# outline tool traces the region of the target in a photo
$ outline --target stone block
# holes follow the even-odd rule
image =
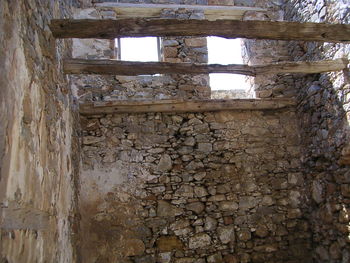
[[[206,38],[186,38],[185,40],[185,44],[190,47],[199,47],[206,46],[207,42]]]
[[[223,244],[227,244],[231,242],[235,242],[235,231],[233,226],[222,226],[217,229],[218,236],[220,240]]]
[[[167,58],[177,58],[178,54],[178,49],[175,47],[164,47],[164,57]]]
[[[168,202],[161,200],[158,201],[157,210],[157,216],[162,217],[174,217],[183,213],[182,209],[168,203]]]
[[[167,154],[163,154],[158,164],[156,169],[159,171],[164,172],[168,171],[172,169],[172,161],[171,157]]]
[[[192,249],[204,248],[211,245],[211,239],[209,235],[205,233],[200,233],[195,235],[189,239],[189,248]]]
[[[186,209],[194,212],[197,214],[201,214],[204,211],[205,207],[203,203],[199,202],[192,202],[194,203],[189,203],[191,204],[186,205]]]

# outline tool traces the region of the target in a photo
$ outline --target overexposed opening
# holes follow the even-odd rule
[[[159,41],[157,37],[141,37],[139,38],[124,38],[116,39],[116,48],[118,53],[117,57],[121,60],[128,61],[135,61],[146,62],[159,61],[159,45],[158,41]]]
[[[243,60],[241,52],[241,39],[228,39],[217,37],[208,37],[208,64],[243,64]],[[242,75],[234,74],[225,74],[221,73],[219,74],[210,74],[210,84],[211,90],[248,90],[248,84],[246,81],[246,76]]]

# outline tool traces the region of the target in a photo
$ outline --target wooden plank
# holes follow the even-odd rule
[[[148,101],[124,101],[102,102],[93,102],[80,104],[80,114],[85,115],[121,113],[135,113],[158,112],[205,112],[229,110],[268,110],[285,108],[295,106],[295,100],[287,98],[280,98],[276,99],[245,99],[223,100],[193,100],[189,101],[183,100],[170,100]]]
[[[214,64],[210,65],[206,64],[179,63],[159,62],[136,62],[112,60],[93,60],[71,59],[64,61],[64,72],[67,74],[90,74],[113,75],[124,75],[131,76],[142,75],[165,74],[198,74],[221,73],[233,73],[254,76],[255,74],[253,70],[247,65],[222,65]]]
[[[184,8],[193,10],[197,10],[202,11],[206,19],[210,20],[225,19],[230,19],[241,20],[246,12],[250,11],[261,12],[266,12],[267,9],[253,7],[233,6],[218,6],[196,5],[189,5],[167,4],[137,4],[121,3],[103,2],[95,4],[97,8],[110,8],[116,12],[118,18],[143,17],[161,17],[162,10],[167,9],[171,9],[176,10]]]
[[[318,73],[330,72],[335,71],[339,71],[343,70],[347,68],[349,63],[348,59],[344,58],[332,60],[312,61],[286,62],[277,63],[265,65],[252,66],[256,74],[257,75],[270,74],[293,73],[311,74]]]
[[[293,73],[303,73],[307,74],[314,73],[318,73],[343,70],[348,67],[348,59],[342,59],[308,62],[286,62],[259,66],[237,65],[200,64],[186,63],[151,62],[136,62],[112,60],[94,60],[74,59],[64,60],[64,65],[63,69],[66,74],[89,74],[112,75],[125,75],[129,76],[161,74],[199,74],[222,73],[228,73],[252,76],[264,74]]]
[[[131,18],[129,19],[106,20],[82,19],[84,20],[64,19],[52,20],[50,27],[53,34],[56,38],[92,38],[111,39],[119,37],[134,37],[157,36],[163,37],[170,36],[216,36],[228,38],[237,38],[260,39],[313,41],[326,42],[350,42],[350,25],[342,24],[309,23],[287,22],[253,21],[221,20],[214,20],[216,21],[203,20],[155,19]]]
[[[233,13],[238,12],[255,11],[259,11],[264,12],[268,10],[264,8],[251,7],[239,6],[217,5],[189,5],[183,4],[185,5],[171,4],[141,4],[143,3],[137,4],[124,3],[108,2],[103,2],[101,3],[96,3],[95,6],[100,7],[110,7],[121,10],[126,9],[138,10],[140,9],[144,10],[147,9],[151,10],[174,9],[188,9],[195,10],[212,11],[229,12],[229,11]]]

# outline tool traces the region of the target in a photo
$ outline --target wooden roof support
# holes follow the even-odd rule
[[[171,9],[176,10],[184,8],[194,10],[198,10],[203,11],[205,18],[209,20],[224,19],[233,19],[240,20],[244,15],[247,11],[264,12],[268,11],[266,9],[253,7],[233,6],[219,6],[197,5],[189,5],[167,4],[141,4],[143,3],[135,4],[125,3],[105,2],[101,1],[101,3],[96,3],[95,5],[98,9],[99,7],[106,8],[110,8],[116,12],[118,18],[137,17],[160,17],[162,9]]]
[[[90,74],[113,75],[125,75],[129,76],[161,74],[198,74],[221,73],[228,73],[254,76],[264,74],[293,73],[303,73],[307,74],[314,73],[318,73],[343,70],[347,68],[348,63],[348,59],[342,59],[307,62],[287,62],[264,65],[260,66],[236,65],[201,64],[183,63],[151,62],[136,62],[112,60],[95,60],[73,59],[64,60],[64,72],[67,74]]]
[[[216,36],[229,38],[268,39],[275,40],[293,40],[308,41],[331,42],[350,42],[350,25],[342,24],[309,23],[287,22],[253,21],[223,20],[217,20],[213,21],[205,20],[154,19],[135,18],[130,19],[108,20],[101,20],[85,19],[81,20],[65,19],[52,20],[50,27],[55,38],[90,38],[113,39],[119,37],[170,36]]]
[[[148,101],[124,101],[102,102],[93,102],[80,104],[80,114],[85,115],[121,113],[136,113],[159,112],[198,112],[232,110],[268,110],[285,108],[295,106],[295,100],[287,98],[280,98],[276,99],[244,99],[222,100],[193,100],[189,101],[183,100],[170,100]]]

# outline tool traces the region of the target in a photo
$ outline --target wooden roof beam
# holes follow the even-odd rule
[[[303,23],[293,22],[248,21],[228,20],[214,20],[216,21],[202,20],[156,19],[134,18],[129,19],[105,20],[83,19],[84,20],[64,19],[52,20],[50,26],[53,35],[57,38],[89,38],[112,39],[119,37],[134,37],[157,36],[161,37],[190,36],[215,36],[227,38],[269,39],[274,40],[292,40],[307,41],[330,42],[350,42],[350,25],[346,24]]]
[[[176,100],[143,101],[124,101],[102,102],[93,102],[80,104],[80,114],[87,115],[121,113],[128,113],[169,112],[179,113],[190,112],[206,112],[230,110],[272,110],[286,108],[295,106],[296,103],[294,99],[286,98],[280,98],[276,99],[244,99],[222,100]]]
[[[222,73],[228,73],[252,76],[267,74],[292,73],[301,73],[308,74],[345,70],[348,65],[348,59],[343,59],[303,62],[287,62],[263,65],[256,66],[242,65],[229,65],[207,64],[180,63],[158,62],[136,62],[112,60],[95,60],[73,59],[64,60],[64,73],[69,74],[89,74],[112,75],[124,75],[128,76],[162,74],[199,74]]]
[[[260,12],[266,12],[267,9],[253,7],[233,6],[228,6],[194,5],[189,5],[167,4],[146,4],[140,3],[136,4],[124,3],[106,2],[100,1],[100,3],[95,3],[96,8],[109,8],[115,11],[118,17],[118,18],[137,17],[160,17],[162,10],[167,9],[171,9],[176,10],[186,8],[186,9],[197,10],[202,11],[206,19],[210,20],[223,19],[234,19],[238,20],[242,19],[245,13],[249,11]]]

